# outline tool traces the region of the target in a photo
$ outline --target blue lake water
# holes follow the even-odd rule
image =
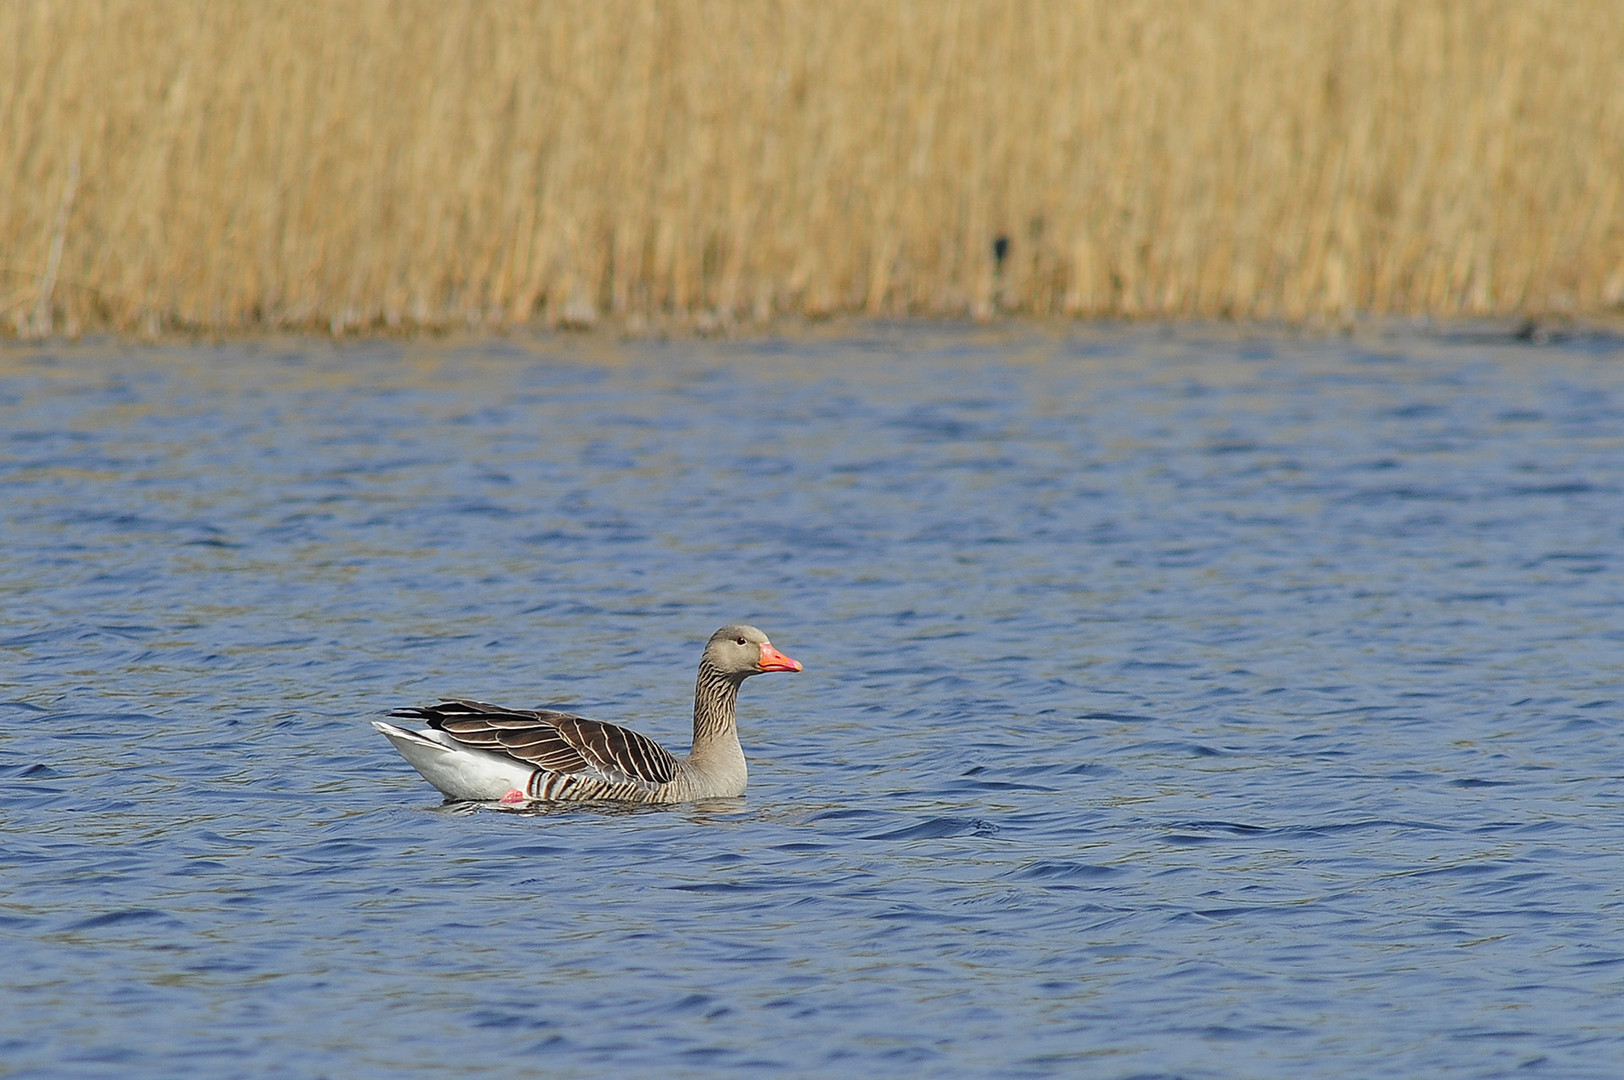
[[[5,346],[0,357],[0,1077],[770,1076],[1618,1077],[1624,1050],[1624,341],[1592,337],[1536,345],[1466,333],[1382,331],[1326,340],[1213,328],[1001,329],[870,325],[788,340],[620,343],[603,338],[340,344],[288,341],[187,346]],[[629,725],[684,750],[697,650],[713,628],[738,618],[760,624],[806,671],[750,680],[739,713],[752,779],[746,798],[662,809],[519,812],[445,805],[367,723],[389,708],[452,695],[566,708]]]

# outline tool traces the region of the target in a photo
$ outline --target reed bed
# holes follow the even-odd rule
[[[1042,315],[1321,321],[1400,313],[1452,317],[1618,309],[1624,298],[1624,34],[1616,0],[818,0],[616,0],[228,3],[193,0],[11,0],[0,8],[0,320],[17,334],[291,327],[356,330],[526,323],[725,326],[791,315]]]

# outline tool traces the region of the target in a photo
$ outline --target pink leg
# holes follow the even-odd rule
[[[516,789],[512,789],[505,793],[500,800],[502,803],[512,805],[528,801],[528,797],[523,791]]]

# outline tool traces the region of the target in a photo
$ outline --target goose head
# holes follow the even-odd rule
[[[774,648],[765,633],[759,629],[745,624],[730,624],[719,629],[711,637],[704,651],[703,658],[719,672],[738,680],[762,673],[778,671],[800,672],[804,665]]]

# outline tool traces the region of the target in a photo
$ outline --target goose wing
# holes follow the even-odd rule
[[[665,784],[677,777],[678,761],[670,752],[651,739],[626,728],[559,711],[511,709],[471,700],[451,699],[433,706],[393,710],[391,716],[421,719],[465,746],[500,753],[553,773],[595,776],[616,783]]]

